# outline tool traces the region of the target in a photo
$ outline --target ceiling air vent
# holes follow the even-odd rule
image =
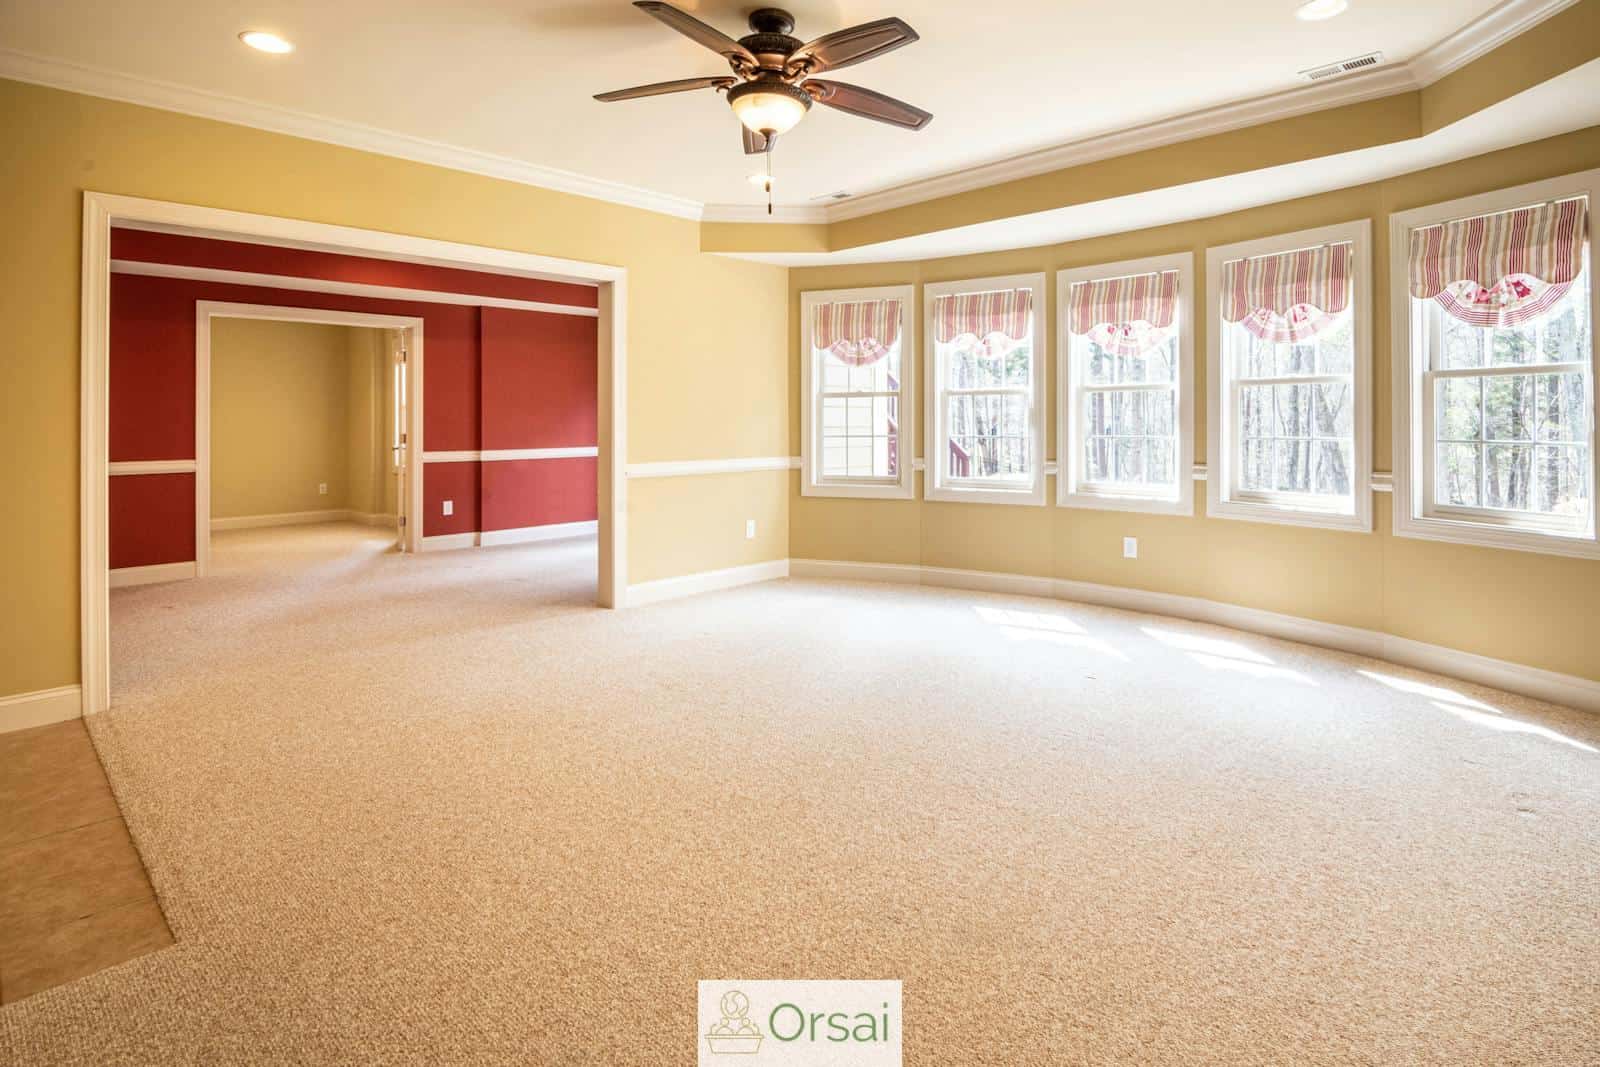
[[[1314,82],[1374,68],[1383,64],[1382,52],[1371,52],[1360,56],[1300,71],[1300,76],[1306,80]]]
[[[835,201],[849,198],[852,194],[845,191],[836,191],[830,193],[812,197],[812,201],[821,200],[828,200]]]

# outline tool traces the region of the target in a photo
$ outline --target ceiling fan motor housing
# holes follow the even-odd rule
[[[752,31],[757,34],[789,35],[793,31],[795,24],[793,16],[785,10],[776,8],[761,8],[749,13],[748,23]]]
[[[784,10],[775,8],[762,8],[751,13],[748,20],[752,33],[740,39],[739,43],[756,56],[761,69],[781,72],[788,57],[804,43],[790,34],[795,24],[792,16]]]

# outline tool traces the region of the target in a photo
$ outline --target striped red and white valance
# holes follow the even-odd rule
[[[815,306],[812,340],[813,348],[829,351],[842,362],[854,366],[863,366],[875,363],[888,353],[899,338],[902,318],[902,303],[898,298],[856,302],[825,303]]]
[[[1136,355],[1165,342],[1176,318],[1179,274],[1176,270],[1077,283],[1070,288],[1068,298],[1068,327],[1072,333],[1088,337],[1103,349],[1121,355]]]
[[[1315,337],[1335,324],[1339,315],[1349,307],[1352,290],[1351,277],[1353,246],[1348,242],[1230,261],[1223,265],[1221,314],[1225,322],[1238,323],[1254,335],[1273,342],[1299,342]]]
[[[1027,339],[1032,330],[1033,294],[1031,288],[945,295],[935,298],[933,308],[935,338],[938,342],[947,343],[966,336],[971,336],[983,341],[997,334],[1015,342]]]
[[[1587,200],[1583,197],[1453,221],[1412,231],[1409,252],[1409,291],[1415,299],[1434,299],[1453,317],[1473,325],[1486,327],[1515,325],[1539,317],[1558,303],[1582,271],[1587,237]]]

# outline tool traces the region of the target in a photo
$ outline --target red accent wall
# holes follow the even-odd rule
[[[594,317],[369,298],[118,273],[111,275],[110,460],[194,459],[194,306],[197,299],[371,312],[424,318],[424,451],[444,451],[591,446],[597,444],[597,321]],[[425,536],[589,520],[597,516],[596,459],[427,463],[423,483]],[[313,276],[594,307],[596,290],[591,287],[295,250],[118,229],[113,231],[113,258],[172,262],[269,273],[305,270]],[[148,475],[111,478],[111,552],[113,568],[194,559],[193,475]],[[441,515],[445,499],[453,500],[454,515]]]
[[[597,516],[597,461],[593,457],[537,460],[488,462],[481,464],[482,530],[496,530],[595,520]]]
[[[195,530],[194,511],[195,475],[191,473],[143,475],[120,475],[109,478],[109,555],[111,569],[190,561],[195,559]]]
[[[424,440],[429,450],[478,450],[479,404],[478,307],[419,303],[114,273],[111,279],[111,390],[110,395],[111,461],[194,458],[194,383],[195,301],[208,300],[418,316],[424,318]],[[162,455],[144,454],[145,446],[162,449]]]
[[[444,534],[470,533],[481,529],[479,522],[479,501],[481,486],[480,468],[493,465],[473,462],[427,463],[423,481],[424,534],[429,536]],[[451,499],[454,513],[446,517],[442,512],[442,502]]]
[[[492,297],[594,308],[598,305],[598,287],[400,261],[120,228],[112,229],[112,259],[201,267]]]
[[[480,348],[482,363],[482,448],[486,450],[594,445],[597,440],[597,364],[598,320],[594,318],[489,307],[481,309]]]
[[[195,381],[193,353],[195,338],[193,298],[182,298],[172,287],[141,284],[150,280],[114,274],[110,290],[109,389],[109,457],[111,461],[195,459]],[[173,358],[186,349],[190,358]]]

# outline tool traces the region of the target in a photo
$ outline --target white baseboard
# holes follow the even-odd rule
[[[1571,707],[1600,712],[1600,681],[1549,671],[1379,632],[1188,596],[1068,580],[902,564],[877,564],[840,561],[793,559],[788,562],[790,577],[859,580],[948,587],[1068,600],[1204,622],[1384,660]]]
[[[109,574],[109,584],[111,588],[135,586],[196,578],[197,573],[195,561],[180,562],[110,569]]]
[[[596,536],[598,532],[598,520],[581,521],[488,531],[425,536],[422,540],[422,551],[450,550],[481,546],[486,547],[534,542],[584,536]]]
[[[348,509],[331,509],[325,510],[260,515],[213,518],[210,523],[211,531],[217,531],[309,524],[355,520],[359,514]]]
[[[8,732],[46,725],[82,717],[81,687],[75,684],[45,690],[0,697],[0,733]]]
[[[485,546],[515,544],[587,536],[598,536],[598,520],[589,520],[480,532],[479,544]]]
[[[464,533],[424,536],[421,540],[420,549],[425,552],[443,550],[451,550],[478,546],[479,533],[469,531]]]
[[[627,589],[626,606],[633,607],[649,604],[786,577],[790,572],[790,562],[787,558],[713,571],[702,572],[631,585]]]

